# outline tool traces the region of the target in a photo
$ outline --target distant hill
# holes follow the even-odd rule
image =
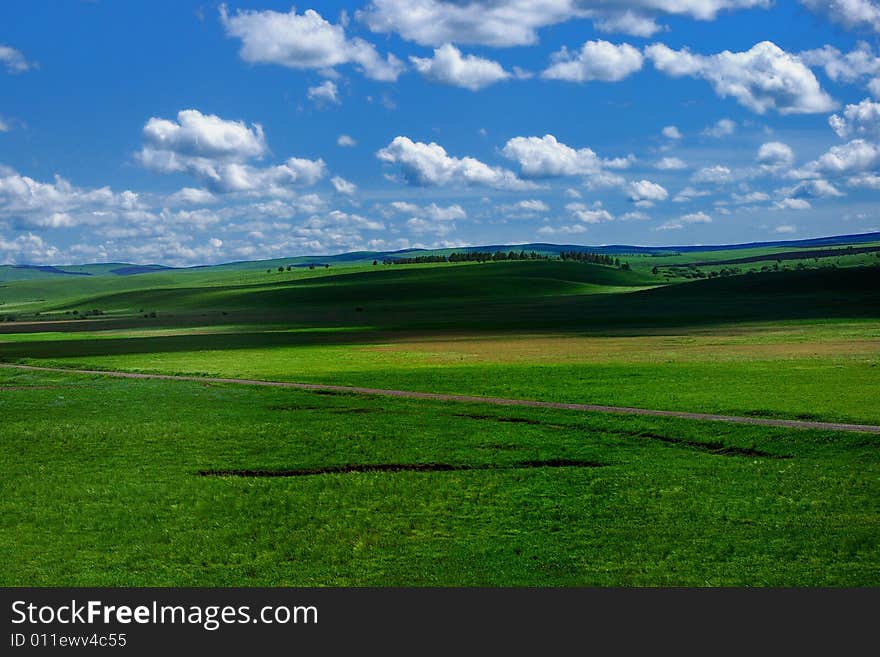
[[[612,255],[664,255],[763,248],[809,248],[880,242],[880,231],[862,234],[834,236],[808,239],[742,243],[730,245],[683,245],[661,246],[553,244],[544,243],[480,245],[441,249],[408,249],[393,251],[358,251],[333,255],[299,256],[266,260],[243,261],[183,268],[170,267],[158,264],[98,263],[75,265],[0,265],[0,283],[4,282],[73,276],[95,276],[104,275],[127,276],[174,270],[201,270],[205,269],[250,271],[290,266],[301,267],[312,265],[319,266],[338,264],[368,264],[374,260],[396,259],[421,255],[447,255],[454,252],[534,251],[543,255],[557,255],[564,250]]]

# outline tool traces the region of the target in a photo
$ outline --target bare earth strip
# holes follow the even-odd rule
[[[209,377],[76,369],[7,364],[0,364],[0,367],[22,370],[94,375],[118,378],[164,380],[247,385],[384,396],[454,402],[488,404],[502,406],[518,406],[633,415],[669,417],[695,420],[714,421],[793,428],[860,432],[880,434],[880,426],[868,425],[776,419],[645,409],[639,408],[498,398],[463,395],[380,389],[361,387],[257,380],[249,379]]]

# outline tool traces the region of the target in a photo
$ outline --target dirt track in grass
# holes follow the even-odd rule
[[[705,421],[713,421],[792,428],[860,432],[880,434],[880,426],[840,423],[749,417],[600,405],[512,399],[398,390],[391,390],[362,387],[258,380],[249,379],[157,374],[130,372],[77,369],[8,364],[3,363],[0,367],[21,370],[106,376],[116,378],[161,380],[261,386],[297,389],[325,393],[374,395],[403,398],[502,406],[548,408],[589,412],[601,412],[617,414],[667,417]]]

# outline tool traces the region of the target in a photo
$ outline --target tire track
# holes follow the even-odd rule
[[[349,393],[402,398],[504,406],[546,408],[587,412],[600,412],[616,414],[664,417],[792,428],[872,433],[880,434],[880,426],[857,424],[761,418],[615,406],[526,400],[373,388],[366,387],[272,381],[239,378],[209,377],[79,369],[10,364],[0,363],[0,367],[10,369],[105,376],[114,378],[180,381],[245,385],[284,388],[321,392]]]

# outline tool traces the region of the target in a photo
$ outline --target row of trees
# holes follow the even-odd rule
[[[533,251],[511,251],[483,252],[475,251],[459,253],[455,252],[448,255],[429,255],[395,258],[386,258],[381,262],[386,265],[405,264],[442,263],[516,261],[531,260],[555,260],[583,262],[629,269],[629,265],[609,255],[575,251],[561,251],[558,256],[543,255]],[[373,262],[378,265],[378,260]]]
[[[560,259],[564,261],[568,260],[620,267],[621,264],[619,258],[614,258],[608,255],[576,251],[562,251],[559,255]]]
[[[467,262],[487,262],[533,260],[550,260],[550,256],[541,255],[533,251],[514,251],[480,252],[476,251],[459,253],[455,252],[448,255],[430,255],[396,258],[387,258],[382,261],[385,265],[394,264],[448,263]]]

